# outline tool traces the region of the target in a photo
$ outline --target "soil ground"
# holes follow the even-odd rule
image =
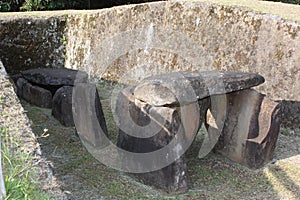
[[[83,146],[73,127],[67,128],[60,125],[58,121],[51,116],[51,110],[39,108],[22,101],[22,105],[26,111],[31,123],[33,132],[36,136],[41,147],[42,155],[47,161],[53,172],[52,177],[48,177],[48,181],[55,180],[56,190],[62,192],[56,199],[300,199],[300,133],[282,129],[279,138],[273,161],[262,169],[256,170],[251,170],[235,163],[217,154],[212,153],[200,160],[197,155],[205,132],[202,128],[200,133],[186,154],[187,158],[189,183],[190,188],[188,193],[181,195],[167,195],[150,187],[138,182],[127,174],[111,169],[102,164],[92,157]],[[103,108],[108,126],[109,133],[112,137],[112,141],[115,141],[117,132],[113,122],[113,117],[110,111],[110,102],[109,97],[112,87],[106,85],[100,84],[100,94]]]

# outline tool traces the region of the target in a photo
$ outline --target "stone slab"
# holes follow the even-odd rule
[[[47,68],[41,68],[37,69],[33,69],[22,71],[21,73],[24,78],[29,81],[36,84],[46,86],[73,86],[76,82],[81,83],[81,82],[85,83],[87,81],[88,75],[84,72],[76,70],[64,68],[53,69]]]
[[[99,96],[98,92],[94,84],[86,83],[77,83],[73,90],[73,117],[76,127],[78,133],[83,142],[86,143],[94,148],[102,148],[108,144],[107,138],[108,134],[106,123]]]
[[[135,89],[134,94],[135,98],[154,106],[176,105],[180,104],[181,105],[188,104],[212,95],[223,94],[246,89],[262,84],[266,80],[261,76],[253,73],[231,72],[226,72],[210,71],[200,72],[194,71],[196,72],[176,72],[153,76],[152,76],[141,81]]]

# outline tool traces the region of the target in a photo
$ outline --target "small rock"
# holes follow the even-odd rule
[[[17,95],[30,103],[43,108],[51,108],[52,106],[52,93],[48,90],[45,89],[38,86],[34,86],[26,80],[22,78],[19,78],[17,81],[16,85],[17,89]]]

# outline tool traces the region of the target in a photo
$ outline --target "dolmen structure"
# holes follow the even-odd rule
[[[23,71],[19,74],[11,78],[14,80],[17,90],[17,95],[28,102],[39,107],[52,109],[52,114],[62,125],[67,126],[74,126],[74,122],[72,114],[72,93],[75,83],[87,83],[88,79],[87,73],[81,71],[64,68],[53,69],[47,68],[41,68],[37,69],[32,69]],[[98,110],[103,110],[99,105]],[[96,95],[98,101],[100,102],[98,95]]]
[[[118,146],[128,151],[139,153],[147,153],[160,150],[166,147],[170,146],[166,159],[170,157],[176,158],[176,153],[180,156],[171,164],[160,170],[136,175],[145,183],[153,185],[169,193],[181,193],[188,190],[184,153],[185,149],[195,137],[203,122],[208,130],[208,136],[203,143],[199,153],[204,156],[212,150],[221,154],[233,161],[251,168],[259,168],[271,160],[278,136],[280,125],[280,104],[270,100],[264,95],[250,88],[264,83],[264,77],[251,73],[219,72],[174,72],[150,77],[143,80],[137,86],[124,89],[119,96],[117,105],[123,109],[117,109],[120,121],[118,125],[120,127],[118,141]],[[126,116],[128,109],[132,119],[138,126],[144,126],[145,130],[138,128],[130,129],[131,123]],[[151,131],[146,127],[155,122],[161,127],[153,137]],[[175,140],[177,145],[169,145]]]
[[[256,169],[262,167],[272,159],[279,132],[281,104],[271,100],[252,88],[265,82],[262,76],[252,73],[206,71],[208,72],[175,72],[153,76],[146,78],[134,86],[130,86],[121,90],[117,97],[115,111],[117,118],[116,124],[118,129],[117,147],[126,151],[147,156],[154,152],[152,159],[148,159],[146,163],[135,163],[137,167],[150,169],[142,173],[136,173],[135,176],[144,183],[155,187],[168,193],[185,193],[188,189],[188,181],[186,171],[185,155],[184,154],[194,140],[201,126],[204,125],[207,130],[207,135],[200,148],[199,156],[203,157],[212,151],[219,153],[233,161],[249,168]],[[52,109],[52,113],[63,125],[70,126],[74,125],[72,113],[72,90],[75,83],[87,83],[87,73],[68,69],[33,69],[22,72],[16,80],[17,92],[20,97],[36,105]],[[97,90],[92,85],[84,91],[92,92],[95,99],[95,115],[104,131],[108,136],[105,120]],[[83,133],[83,138],[93,146],[97,146],[99,138],[96,133],[89,132]],[[130,166],[134,161],[129,158],[123,158],[122,164]],[[88,118],[89,113],[79,109],[77,114],[84,118]],[[84,126],[78,128],[84,131]]]

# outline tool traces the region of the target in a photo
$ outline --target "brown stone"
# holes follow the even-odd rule
[[[35,86],[30,83],[26,80],[22,78],[19,78],[17,81],[16,88],[17,86],[17,92],[18,96],[22,98],[30,103],[40,107],[47,108],[51,108],[52,106],[52,95],[50,91],[40,87],[39,86]]]
[[[134,92],[135,98],[154,106],[177,105],[181,105],[188,104],[212,95],[223,94],[246,89],[256,86],[264,82],[264,78],[261,76],[253,73],[231,72],[222,72],[214,71],[200,72],[194,71],[196,72],[176,72],[160,75],[150,77],[145,79],[135,88]]]
[[[216,119],[217,129],[213,128],[211,130],[211,124],[208,120],[208,134],[214,134],[214,131],[219,131],[221,135],[217,144],[215,150],[225,156],[234,161],[244,165],[250,168],[257,168],[262,167],[265,163],[269,162],[272,158],[279,132],[280,124],[280,109],[281,105],[266,98],[265,95],[259,93],[254,90],[242,90],[244,91],[235,92],[230,94],[213,96],[210,98],[217,103],[224,100],[225,95],[227,103],[225,106],[217,107],[217,110],[209,117]]]

